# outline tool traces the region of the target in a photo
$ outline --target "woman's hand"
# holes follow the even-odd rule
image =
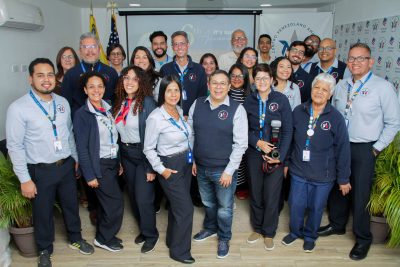
[[[262,155],[263,159],[269,163],[269,164],[273,164],[277,163],[275,164],[281,163],[279,159],[274,159],[266,155]]]
[[[155,180],[156,174],[154,173],[148,173],[146,174],[147,182],[153,182],[151,181]]]
[[[87,182],[89,187],[94,188],[98,188],[99,186],[98,180],[96,178],[92,180],[88,182]]]
[[[274,148],[274,145],[265,141],[259,140],[256,145],[257,145],[258,148],[262,150],[265,154],[269,154]]]
[[[176,173],[178,172],[177,170],[173,170],[168,168],[167,167],[161,175],[166,179],[170,179],[168,178],[170,177],[172,173]]]
[[[346,183],[348,184],[340,185],[339,184],[339,189],[342,193],[343,197],[344,196],[349,193],[350,189],[351,191],[351,187],[350,183]]]
[[[120,165],[119,171],[118,175],[121,176],[123,173],[123,168],[121,164]]]
[[[193,163],[192,168],[192,174],[193,176],[197,176],[197,167],[195,163]]]

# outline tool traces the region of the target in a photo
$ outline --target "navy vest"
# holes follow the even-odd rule
[[[344,73],[347,66],[346,63],[342,62],[343,61],[338,60],[338,66],[337,68],[333,67],[329,74],[330,74],[335,78],[337,83],[343,78]],[[317,65],[319,63],[313,63],[310,69],[310,71],[309,73],[313,81],[318,74],[319,74],[323,72]]]
[[[233,119],[237,109],[240,104],[229,97],[229,106],[221,104],[218,108],[211,110],[209,101],[205,101],[206,97],[201,97],[196,100],[196,105],[193,114],[193,126],[195,134],[194,149],[194,155],[196,164],[207,167],[226,167],[229,162],[229,157],[232,151],[233,139]]]

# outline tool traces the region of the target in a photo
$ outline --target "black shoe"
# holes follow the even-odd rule
[[[190,257],[186,259],[181,260],[183,259],[179,259],[171,258],[174,260],[180,262],[184,264],[192,264],[196,261],[195,260],[193,257]]]
[[[320,227],[317,232],[319,236],[329,236],[334,234],[339,235],[343,235],[347,232],[345,230],[341,230],[333,228],[329,223],[328,225]]]
[[[156,241],[145,241],[141,249],[141,253],[146,253],[144,254],[154,251],[155,247],[158,242],[159,238],[158,240],[158,237]]]
[[[367,255],[370,247],[370,244],[360,244],[356,243],[353,247],[351,251],[350,252],[349,257],[353,260],[361,260],[365,258],[366,258]]]
[[[141,234],[139,234],[134,240],[135,244],[140,245],[144,243],[145,241],[145,239],[143,235]]]
[[[49,254],[48,250],[44,250],[39,252],[38,265],[38,267],[50,267],[52,266],[50,252]]]
[[[116,237],[113,237],[112,241],[115,242],[117,242],[121,244],[123,243],[122,239],[119,238],[115,236]]]
[[[112,242],[109,244],[105,244],[100,242],[96,239],[94,239],[94,245],[98,247],[102,248],[111,252],[118,252],[122,250],[123,249],[123,245],[117,242]]]

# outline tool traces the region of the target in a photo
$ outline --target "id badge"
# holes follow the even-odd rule
[[[303,150],[303,158],[302,156],[303,161],[307,162],[310,161],[310,150]]]
[[[193,162],[193,156],[191,151],[188,151],[187,156],[187,163],[192,164]]]
[[[53,144],[54,146],[55,152],[57,153],[61,153],[62,151],[62,145],[61,140],[54,140]]]
[[[345,123],[347,128],[349,127],[349,121],[346,117],[345,119]]]
[[[183,100],[187,100],[187,97],[186,90],[182,90],[182,98]]]
[[[112,145],[110,151],[111,158],[113,159],[117,158],[117,147],[114,145]]]

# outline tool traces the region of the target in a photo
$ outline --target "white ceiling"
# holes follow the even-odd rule
[[[173,9],[175,8],[180,9],[184,8],[189,9],[259,9],[266,8],[259,5],[261,4],[271,4],[273,8],[318,8],[341,1],[342,0],[114,0],[119,8],[135,10],[152,9]],[[108,3],[113,0],[60,0],[71,5],[83,8],[89,8],[92,1],[94,8],[106,8]],[[136,3],[141,4],[141,7],[137,7],[133,8],[129,7],[129,3]]]

